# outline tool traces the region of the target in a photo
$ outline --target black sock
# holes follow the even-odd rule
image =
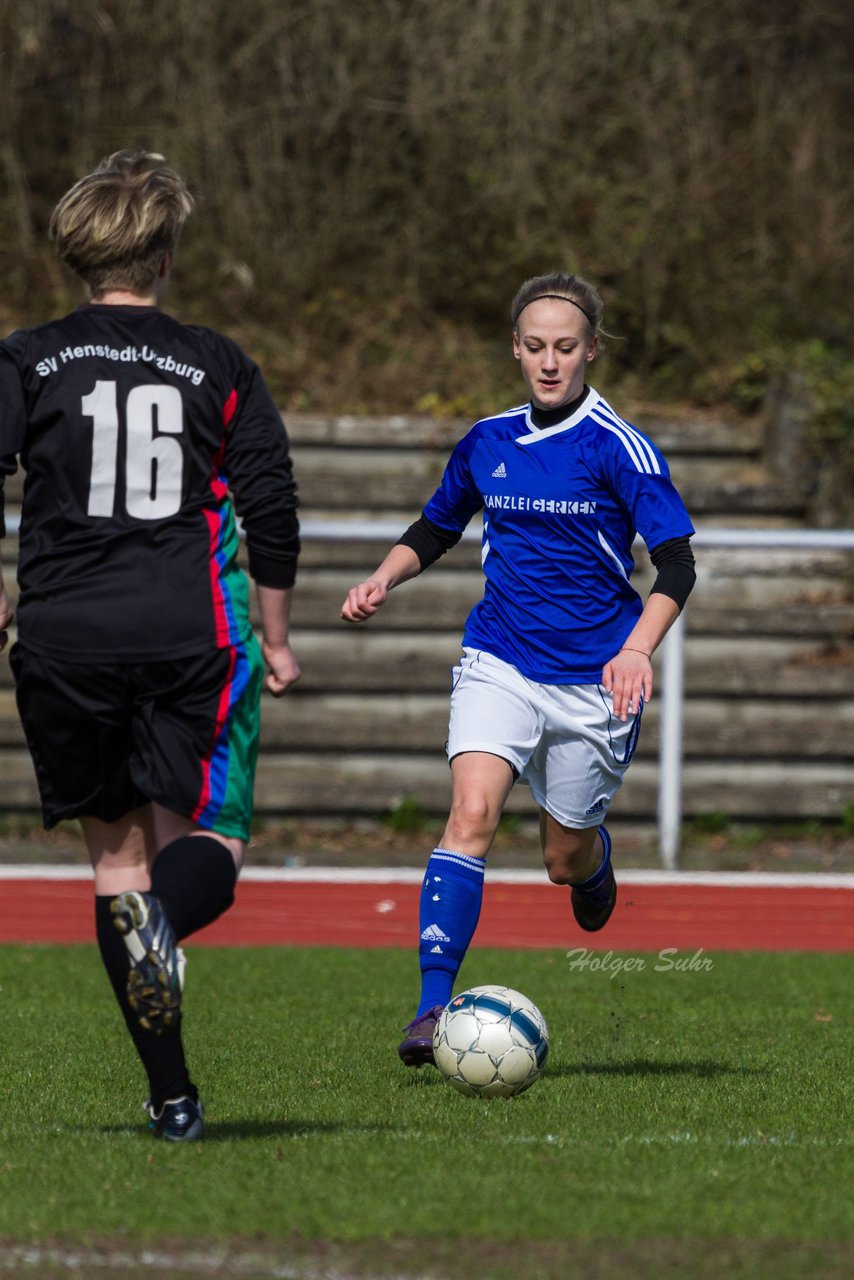
[[[233,904],[237,873],[231,852],[219,841],[211,836],[182,836],[168,844],[160,851],[153,865],[151,891],[159,900],[179,941],[216,920]]]
[[[110,908],[113,896],[95,895],[96,934],[102,960],[110,980],[129,1032],[148,1077],[151,1101],[157,1111],[167,1099],[188,1096],[197,1100],[197,1092],[190,1080],[184,1054],[179,1019],[176,1025],[165,1028],[159,1035],[140,1026],[127,998],[127,978],[129,967],[129,959],[123,938],[115,926]]]

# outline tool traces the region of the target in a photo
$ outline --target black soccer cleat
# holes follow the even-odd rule
[[[201,1100],[183,1096],[177,1099],[167,1100],[156,1112],[150,1101],[144,1105],[149,1117],[149,1129],[154,1137],[173,1142],[183,1142],[196,1141],[202,1138],[204,1133],[203,1108]]]
[[[142,1027],[157,1034],[177,1025],[180,1018],[184,960],[173,931],[157,898],[149,893],[131,890],[118,895],[110,905],[116,927],[123,936],[130,961],[127,983],[128,1001]]]
[[[574,917],[579,926],[586,931],[593,932],[600,930],[609,920],[614,910],[617,897],[617,886],[613,870],[609,862],[607,873],[601,885],[592,892],[581,893],[573,886],[571,894],[571,901]]]

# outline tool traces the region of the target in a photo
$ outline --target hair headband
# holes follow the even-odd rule
[[[578,303],[571,298],[561,294],[551,293],[545,293],[529,299],[519,310],[516,314],[514,321],[514,325],[518,323],[518,319],[526,307],[537,301],[544,299],[554,299],[567,302],[579,309],[586,318],[592,329],[596,328],[595,322],[586,310]]]

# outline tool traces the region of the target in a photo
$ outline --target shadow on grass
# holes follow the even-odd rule
[[[762,1069],[706,1060],[658,1061],[643,1059],[633,1059],[622,1062],[549,1063],[546,1069],[548,1075],[563,1077],[590,1075],[615,1076],[669,1076],[688,1075],[706,1079],[726,1075],[747,1077],[765,1074]]]
[[[288,1121],[258,1121],[248,1119],[205,1123],[204,1143],[235,1140],[287,1138],[341,1132],[350,1134],[363,1133],[368,1134],[385,1132],[390,1126],[376,1124],[356,1125],[349,1123],[292,1120]],[[139,1132],[148,1137],[147,1126],[116,1125],[100,1127],[97,1132],[103,1136]],[[79,1128],[75,1131],[81,1133],[93,1131]]]
[[[351,1135],[360,1134],[379,1134],[388,1130],[391,1126],[374,1124],[361,1125],[343,1122],[301,1121],[263,1122],[249,1120],[225,1122],[213,1122],[205,1128],[205,1143],[252,1138],[256,1139],[294,1137],[343,1132]]]

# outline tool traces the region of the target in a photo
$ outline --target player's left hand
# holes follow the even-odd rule
[[[14,613],[4,589],[0,588],[0,652],[4,649],[8,642],[8,628],[14,620]]]
[[[632,650],[622,650],[603,667],[602,685],[612,696],[614,714],[623,722],[627,722],[629,715],[636,715],[641,705],[641,698],[645,704],[651,700],[653,685],[653,674],[650,659],[643,654]]]

